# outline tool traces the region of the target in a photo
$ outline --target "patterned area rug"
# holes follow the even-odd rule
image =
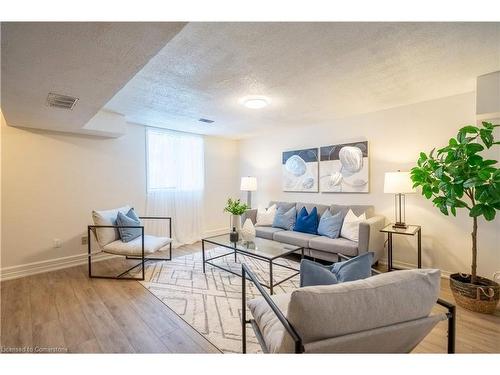
[[[190,255],[175,258],[171,261],[151,263],[147,265],[145,280],[140,283],[213,344],[225,353],[241,353],[241,277],[219,269],[207,264],[205,275],[202,271],[202,258],[201,251]],[[212,262],[241,273],[241,262],[247,263],[259,279],[268,285],[269,281],[268,263],[238,254],[237,262],[235,263],[233,254],[218,259]],[[299,287],[299,277],[298,275],[274,288],[274,294],[287,293]],[[251,327],[247,327],[247,353],[254,353],[262,352]],[[291,275],[293,271],[277,266],[273,266],[273,278],[279,281]],[[247,282],[247,298],[251,299],[260,295],[252,282]],[[207,251],[207,258],[222,254],[231,250],[219,247]],[[287,265],[295,268],[299,268],[299,263],[292,260],[279,258],[275,263]]]

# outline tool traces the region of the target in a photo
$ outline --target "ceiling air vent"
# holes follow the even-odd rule
[[[204,118],[200,118],[198,121],[205,123],[210,124],[214,122],[214,120],[212,120]]]
[[[49,107],[53,107],[72,110],[75,106],[77,102],[79,99],[74,97],[53,93],[49,93],[47,97],[47,103]]]

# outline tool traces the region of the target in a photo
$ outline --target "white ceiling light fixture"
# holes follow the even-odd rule
[[[241,100],[241,103],[246,107],[252,109],[260,109],[265,107],[269,105],[269,99],[263,96],[252,96],[250,97],[246,97]]]

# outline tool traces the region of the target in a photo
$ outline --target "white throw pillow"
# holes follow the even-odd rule
[[[94,225],[116,225],[116,221],[117,217],[119,211],[125,214],[129,211],[131,207],[127,205],[127,206],[109,210],[93,211],[92,214]],[[119,231],[115,228],[97,228],[96,233],[98,242],[101,247],[103,247],[112,242],[119,239]]]
[[[256,226],[272,226],[276,212],[276,205],[274,204],[267,209],[263,208],[258,208],[257,213]]]
[[[366,214],[364,213],[358,217],[353,212],[350,208],[347,214],[344,219],[341,230],[341,237],[357,242],[358,242],[359,238],[359,226],[361,222],[366,220]]]

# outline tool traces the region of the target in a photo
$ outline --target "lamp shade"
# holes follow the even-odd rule
[[[410,172],[403,172],[397,171],[399,172],[385,172],[384,189],[384,193],[400,194],[413,193],[416,191],[413,187],[413,183],[410,177]]]
[[[256,177],[242,177],[241,180],[240,190],[243,191],[256,191],[257,189],[257,181]]]

